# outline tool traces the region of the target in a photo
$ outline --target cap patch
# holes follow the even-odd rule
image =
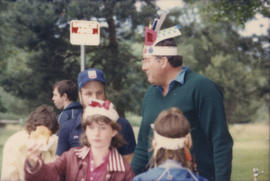
[[[95,70],[92,70],[88,71],[88,76],[90,79],[94,79],[97,78],[97,74]]]

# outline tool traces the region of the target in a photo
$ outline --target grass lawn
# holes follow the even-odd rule
[[[234,141],[233,151],[233,155],[232,172],[231,181],[253,181],[253,168],[257,168],[264,171],[264,173],[258,176],[258,181],[270,181],[269,168],[270,170],[269,163],[269,125],[265,124],[236,124],[231,126],[230,127],[230,131]],[[136,137],[138,133],[138,127],[133,127]]]
[[[234,141],[233,154],[232,174],[231,181],[253,181],[253,168],[257,168],[265,172],[258,177],[258,181],[270,181],[269,168],[269,125],[265,124],[242,124],[240,125],[234,125],[230,126],[230,131],[233,137]],[[5,128],[0,128],[0,169],[1,171],[2,157],[2,153],[3,145],[6,139],[13,133],[19,129],[19,127],[10,125]],[[133,127],[136,136],[137,138],[138,130],[138,125]]]
[[[258,181],[270,181],[269,168],[270,170],[269,163],[269,124],[247,124],[245,125],[234,125],[230,127],[230,130],[234,140],[233,155],[232,177],[232,181],[236,181],[253,180],[253,168],[257,168],[264,171],[264,173],[258,176]]]

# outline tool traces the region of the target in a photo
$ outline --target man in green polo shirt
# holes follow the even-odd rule
[[[163,30],[159,30],[166,16],[163,15],[157,22],[154,22],[151,28],[146,27],[145,36],[145,43],[143,55],[142,69],[146,74],[148,81],[152,84],[148,89],[144,97],[142,107],[142,120],[139,131],[138,140],[133,159],[131,164],[134,171],[137,174],[145,171],[152,154],[149,150],[151,143],[150,139],[152,132],[150,124],[154,122],[159,113],[163,110],[174,106],[182,110],[190,123],[192,140],[192,153],[195,157],[199,174],[207,178],[211,181],[229,181],[231,174],[232,152],[233,141],[228,129],[223,102],[223,95],[221,89],[213,82],[207,78],[191,71],[188,67],[182,65],[182,58],[178,53],[176,44],[173,38],[180,35],[180,26],[176,26]]]

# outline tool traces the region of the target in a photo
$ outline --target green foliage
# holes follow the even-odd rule
[[[210,5],[208,9],[205,9],[209,12],[211,9],[213,20],[218,21],[233,21],[237,24],[243,24],[248,20],[252,18],[263,6],[263,5],[266,1],[265,2],[258,0],[222,0],[214,2]]]
[[[0,87],[0,96],[1,94],[0,100],[3,104],[3,110],[0,110],[0,121],[1,119],[8,120],[12,120],[25,119],[23,118],[27,116],[30,111],[29,107],[27,106],[28,104],[29,103],[25,100],[20,99],[4,91],[3,88]]]
[[[227,116],[228,121],[236,123],[238,122],[245,121],[243,122],[254,120],[256,115],[254,113],[257,109],[261,107],[261,102],[255,101],[257,88],[253,85],[257,85],[257,79],[254,77],[260,77],[260,75],[256,75],[256,72],[251,70],[250,66],[245,65],[241,62],[238,61],[233,57],[229,55],[226,56],[222,55],[218,55],[211,58],[210,63],[205,69],[204,74],[209,77],[213,80],[218,84],[222,86],[224,93],[224,98],[225,96],[224,102],[226,110]]]
[[[190,3],[200,3],[204,7],[200,9],[203,14],[208,16],[211,21],[216,22],[229,22],[233,23],[237,25],[244,25],[246,22],[254,17],[256,13],[260,13],[265,15],[269,14],[269,1],[265,0],[221,0],[211,1],[189,0],[184,0],[185,2]]]
[[[141,119],[142,119],[140,115],[141,114],[135,114],[131,112],[127,112],[126,114],[126,118],[132,126],[133,128],[135,127],[139,127],[141,123]]]
[[[141,8],[137,9],[133,0],[110,0],[98,1],[90,0],[53,1],[31,0],[11,1],[0,1],[6,4],[7,9],[0,12],[0,20],[3,24],[0,29],[0,45],[3,45],[3,54],[0,54],[0,77],[0,82],[5,91],[25,101],[25,106],[29,109],[42,103],[52,104],[51,99],[52,86],[57,80],[68,79],[77,80],[77,76],[80,70],[80,47],[71,45],[69,41],[69,21],[75,19],[97,20],[102,24],[101,31],[101,44],[97,46],[86,46],[86,68],[95,67],[104,70],[107,82],[106,89],[109,97],[116,105],[121,115],[126,111],[140,114],[141,101],[148,84],[140,67],[140,63],[143,41],[142,31],[144,26],[149,24],[157,15],[157,9],[154,5],[155,1],[141,1]],[[182,36],[177,39],[179,51],[184,58],[184,63],[189,66],[195,71],[205,75],[219,84],[224,89],[224,101],[229,122],[240,122],[252,120],[258,108],[270,99],[269,90],[270,72],[269,61],[269,54],[265,46],[269,41],[269,36],[242,37],[238,34],[236,24],[241,24],[251,18],[264,7],[261,3],[248,1],[243,7],[237,8],[244,1],[234,1],[229,5],[226,0],[220,1],[187,1],[186,7],[179,9],[175,8],[168,15],[162,29],[179,23],[182,27]],[[3,106],[9,110],[9,107]]]
[[[255,41],[250,37],[240,37],[234,27],[229,23],[221,22],[213,24],[211,21],[208,21],[207,16],[201,14],[199,19],[194,19],[188,26],[184,26],[182,30],[183,35],[179,39],[179,50],[182,54],[184,58],[184,64],[189,66],[195,71],[208,77],[224,89],[224,100],[228,121],[232,123],[241,122],[248,122],[253,120],[256,115],[256,111],[260,108],[265,97],[260,95],[260,92],[267,84],[265,80],[265,73],[263,73],[261,66],[262,62],[269,62],[265,55],[266,51],[263,47],[262,49],[262,44]],[[192,16],[197,17],[200,11],[192,11],[196,13]],[[198,8],[199,5],[195,7],[194,6],[189,6],[186,8]]]
[[[143,23],[139,18],[152,17],[154,12],[154,7],[151,8],[147,7],[148,13],[142,12],[138,12],[135,7],[135,1],[88,1],[84,0],[78,1],[45,1],[37,0],[33,1],[25,0],[20,1],[9,2],[10,6],[9,11],[2,15],[11,31],[5,33],[9,37],[10,44],[15,45],[19,51],[16,55],[11,55],[9,59],[13,59],[9,66],[12,65],[10,69],[2,73],[0,81],[5,90],[19,97],[28,99],[32,107],[42,103],[51,103],[51,93],[52,85],[57,81],[63,79],[71,79],[76,81],[80,69],[79,58],[79,46],[72,46],[69,42],[69,21],[75,19],[97,20],[106,25],[101,28],[101,44],[97,47],[88,47],[86,54],[86,68],[91,67],[95,67],[105,70],[106,78],[109,96],[116,104],[120,114],[124,114],[125,109],[130,110],[139,109],[138,104],[143,94],[142,89],[138,90],[138,87],[142,86],[142,82],[135,79],[143,80],[142,73],[137,74],[136,68],[138,59],[131,50],[130,44],[134,42],[125,42],[126,39],[134,41],[137,26]],[[14,65],[19,59],[23,59],[23,66],[18,67]],[[24,52],[28,55],[24,57],[17,57]],[[136,93],[131,96],[130,92]],[[17,71],[12,70],[17,67]],[[135,86],[130,86],[133,82]],[[141,76],[140,79],[137,75]]]

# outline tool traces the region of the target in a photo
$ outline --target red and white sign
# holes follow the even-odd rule
[[[77,20],[72,20],[70,23],[70,40],[71,44],[78,45],[99,45],[100,41],[100,27],[99,23],[95,21]]]

